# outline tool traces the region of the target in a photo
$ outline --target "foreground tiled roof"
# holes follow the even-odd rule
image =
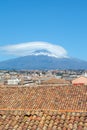
[[[56,87],[50,86],[44,86],[42,87],[0,87],[0,109],[33,109],[45,109],[62,110],[74,110],[87,111],[87,87],[85,86],[54,86]]]
[[[7,110],[4,110],[0,111],[0,130],[87,130],[87,112],[63,112],[48,110],[31,110],[25,111],[19,110],[21,111],[17,110],[13,111],[14,110],[10,111],[9,110],[5,111]]]
[[[4,87],[0,87],[0,130],[87,130],[87,87],[85,86],[48,86],[28,87],[10,87],[2,86]]]

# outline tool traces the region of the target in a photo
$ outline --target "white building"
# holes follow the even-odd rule
[[[16,78],[17,79],[11,79],[7,80],[7,84],[10,85],[18,85],[20,82],[20,80]]]

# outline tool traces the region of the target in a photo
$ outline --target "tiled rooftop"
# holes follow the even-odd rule
[[[44,110],[36,110],[20,111],[17,110],[13,111],[7,111],[2,110],[1,112],[0,110],[0,130],[87,130],[87,112],[64,112],[54,111],[48,110],[50,111]]]
[[[64,79],[51,78],[49,80],[43,81],[42,80],[42,84],[70,84],[70,82]]]
[[[48,86],[30,87],[4,87],[6,86],[0,87],[0,130],[87,130],[87,87],[85,86],[52,86],[46,85]]]
[[[85,86],[54,86],[56,87],[51,86],[46,87],[42,86],[44,87],[0,87],[0,109],[45,109],[62,110],[74,110],[87,111],[87,87]]]

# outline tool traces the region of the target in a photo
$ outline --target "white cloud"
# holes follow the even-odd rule
[[[41,54],[50,56],[54,56],[60,58],[68,57],[67,52],[62,46],[56,45],[46,42],[42,42],[38,41],[40,42],[33,42],[23,43],[12,45],[4,46],[0,47],[0,49],[2,52],[10,55],[19,56],[34,55],[40,55]],[[36,51],[41,50],[42,50],[42,49],[47,51],[48,52],[43,52],[35,53]]]

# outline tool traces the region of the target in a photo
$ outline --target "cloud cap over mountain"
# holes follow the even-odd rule
[[[19,56],[34,55],[46,55],[55,57],[60,58],[67,58],[68,56],[67,51],[61,46],[52,44],[47,42],[42,42],[39,41],[35,42],[30,42],[17,44],[4,46],[0,47],[1,52],[5,53],[5,54],[17,56],[19,57]]]

